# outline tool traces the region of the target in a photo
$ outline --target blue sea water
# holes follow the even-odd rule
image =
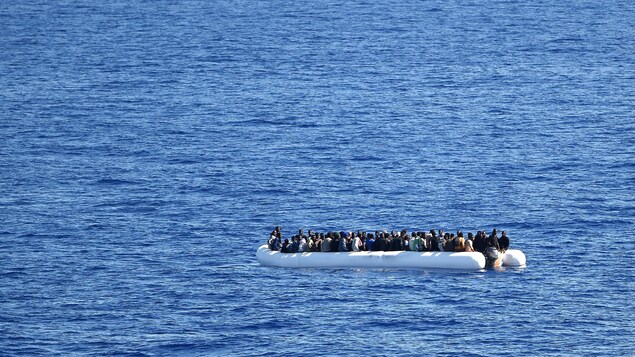
[[[635,4],[629,1],[321,1],[5,1],[0,4],[0,355],[14,355],[624,355],[635,355],[635,243]],[[527,268],[474,272],[346,269],[336,270],[267,268],[256,263],[255,251],[276,224],[287,237],[297,229],[386,229],[507,230],[514,246],[527,254]]]

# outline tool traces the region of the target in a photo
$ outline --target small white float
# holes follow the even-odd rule
[[[267,266],[294,268],[345,268],[349,267],[360,268],[427,268],[450,269],[477,270],[483,269],[487,263],[483,254],[476,252],[424,252],[402,251],[377,251],[324,253],[320,252],[290,253],[282,253],[278,251],[271,251],[266,244],[259,247],[256,253],[257,259],[262,265]],[[508,250],[502,257],[502,266],[512,267],[525,266],[525,256],[520,250]]]

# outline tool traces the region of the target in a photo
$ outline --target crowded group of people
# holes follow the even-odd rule
[[[372,233],[364,231],[316,232],[308,229],[306,235],[302,229],[290,238],[283,239],[280,227],[276,227],[271,233],[268,242],[269,249],[286,253],[324,252],[397,251],[411,251],[424,252],[428,251],[451,252],[480,252],[488,256],[494,250],[501,253],[505,252],[509,247],[509,238],[504,230],[499,237],[496,228],[489,235],[484,231],[478,231],[474,236],[470,231],[466,237],[460,229],[456,234],[432,229],[428,232],[417,231],[408,233],[405,229],[399,232],[376,231]]]

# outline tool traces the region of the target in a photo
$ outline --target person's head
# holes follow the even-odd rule
[[[289,240],[287,237],[284,241],[285,244],[289,244]]]
[[[373,234],[372,233],[368,233],[367,235],[367,239],[369,239],[369,240],[374,238]]]
[[[473,235],[472,232],[468,232],[468,239],[472,240],[473,239]]]
[[[506,236],[506,231],[502,231],[501,235],[504,236]]]
[[[492,231],[492,235],[495,235],[493,236],[497,235],[497,231],[495,227]]]

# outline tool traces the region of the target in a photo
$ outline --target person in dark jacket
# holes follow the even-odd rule
[[[389,234],[386,232],[384,232],[382,236],[381,243],[381,250],[384,251],[389,251],[390,249],[390,245]]]
[[[497,234],[497,230],[495,229],[494,228],[490,236],[489,237],[489,245],[495,248],[499,251],[501,250]]]
[[[289,247],[289,253],[296,253],[298,252],[299,244],[300,244],[298,236],[293,236],[292,238],[292,242]]]
[[[283,253],[289,253],[289,240],[287,239],[285,239],[280,251]]]
[[[445,233],[444,238],[444,251],[451,252],[453,252],[455,249],[454,234],[449,233]]]
[[[501,236],[501,238],[497,241],[499,241],[500,249],[501,252],[505,252],[509,247],[510,242],[508,237],[506,233],[506,231],[502,231]]]
[[[402,237],[405,235],[404,231],[403,231],[399,234],[401,235],[394,234],[392,238],[391,243],[390,250],[393,251],[401,251],[402,249],[403,241]]]
[[[339,247],[340,241],[342,238],[338,232],[334,232],[333,235],[333,239],[331,243],[331,252],[337,252],[339,251]]]
[[[475,240],[475,249],[483,254],[489,245],[489,242],[487,237],[484,231],[479,231]]]
[[[371,250],[374,251],[380,251],[384,250],[382,248],[381,233],[378,235],[377,235],[375,240],[374,241],[371,246]]]

